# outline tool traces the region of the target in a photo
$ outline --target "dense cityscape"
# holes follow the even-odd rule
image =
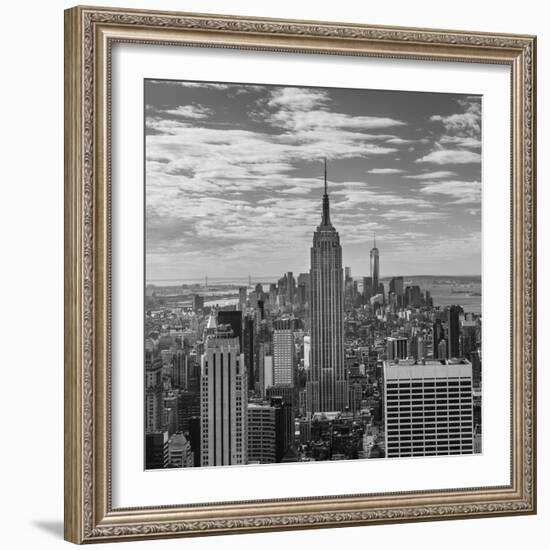
[[[382,278],[383,256],[374,236],[365,236],[365,249],[370,258],[370,274],[357,276],[342,264],[342,247],[338,231],[332,223],[325,165],[324,186],[320,223],[313,233],[309,272],[296,274],[288,270],[278,278],[246,276],[240,281],[208,281],[174,285],[147,284],[145,291],[145,465],[147,469],[469,454],[481,452],[481,310],[468,304],[481,302],[480,277],[408,277],[404,275]],[[438,301],[424,285],[450,287],[450,299]],[[372,239],[370,254],[367,242]]]

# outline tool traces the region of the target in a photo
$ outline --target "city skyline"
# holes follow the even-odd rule
[[[342,241],[343,265],[350,266],[355,277],[370,274],[369,256],[375,232],[378,247],[385,252],[379,279],[395,275],[477,275],[481,268],[481,154],[481,98],[462,95],[244,85],[214,84],[167,81],[146,81],[146,268],[147,280],[200,279],[206,275],[233,278],[257,274],[259,256],[263,273],[278,273],[282,264],[296,272],[307,272],[311,230],[317,223],[323,183],[322,157],[328,158],[331,207]]]
[[[147,276],[193,276],[204,284],[146,284],[144,297],[145,469],[157,469],[472,454],[482,450],[481,384],[481,281],[456,276],[481,267],[480,244],[480,132],[481,104],[479,98],[357,90],[343,90],[152,81],[146,89],[146,242]],[[406,280],[402,273],[453,270],[441,280]],[[279,273],[270,281],[261,281],[251,275],[261,269]],[[440,164],[440,170],[412,170],[410,164]],[[432,134],[425,124],[443,127]],[[388,282],[384,271],[397,273]]]

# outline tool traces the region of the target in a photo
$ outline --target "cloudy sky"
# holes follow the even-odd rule
[[[332,223],[340,233],[345,265],[351,267],[354,277],[369,273],[369,251],[376,233],[382,276],[432,274],[473,275],[481,273],[481,98],[477,96],[355,89],[315,88],[145,80],[146,215],[146,280],[172,279],[184,280],[221,277],[272,276],[288,271],[308,272],[312,235],[321,218],[323,158],[327,158]]]

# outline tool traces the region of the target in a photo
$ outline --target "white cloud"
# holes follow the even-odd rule
[[[429,195],[436,195],[436,194],[448,196],[455,200],[451,201],[455,204],[480,203],[481,199],[481,183],[478,181],[445,181],[441,182],[432,182],[424,184],[420,191],[421,193]]]
[[[400,145],[404,144],[413,143],[414,141],[415,140],[411,140],[397,137],[392,137],[388,139],[387,138],[386,142],[394,145]]]
[[[303,131],[319,129],[326,129],[351,128],[364,130],[383,129],[404,125],[404,123],[398,120],[385,117],[363,116],[353,116],[342,113],[319,110],[296,110],[282,109],[267,116],[266,121],[275,126],[294,131]]]
[[[273,134],[237,129],[220,129],[187,124],[185,120],[149,118],[147,120],[147,128],[155,132],[147,136],[147,165],[148,185],[153,185],[151,178],[159,178],[165,185],[170,176],[177,176],[179,183],[189,190],[200,190],[217,188],[229,191],[246,191],[267,185],[278,187],[296,187],[295,181],[290,181],[286,174],[292,170],[295,162],[304,161],[308,162],[316,158],[346,158],[388,154],[395,150],[369,142],[370,135],[338,129],[331,132],[311,131],[296,135],[291,133]]]
[[[445,129],[453,135],[475,137],[479,137],[481,130],[481,103],[479,99],[473,100],[461,100],[457,103],[464,109],[464,112],[452,114],[447,116],[436,115],[430,116],[430,121],[437,122],[441,122]]]
[[[398,174],[405,173],[405,171],[401,169],[391,168],[376,168],[368,171],[368,173],[375,174]]]
[[[481,102],[480,98],[468,97],[470,98],[457,100],[458,106],[462,108],[462,112],[454,113],[450,115],[434,115],[429,118],[431,122],[439,123],[443,126],[444,132],[435,143],[435,147],[431,152],[416,160],[416,162],[430,162],[436,164],[459,164],[480,163],[482,155],[470,149],[481,149]]]
[[[292,110],[306,111],[324,105],[329,101],[329,97],[327,93],[318,90],[294,87],[284,87],[282,88],[276,88],[272,91],[267,103],[268,107],[281,108]]]
[[[462,136],[453,136],[445,135],[440,138],[440,143],[445,144],[452,144],[459,147],[470,148],[474,149],[481,147],[481,141],[478,137]]]
[[[411,208],[428,208],[432,206],[430,202],[423,198],[413,197],[407,196],[402,193],[396,193],[382,192],[378,189],[373,188],[369,188],[367,184],[363,182],[347,182],[337,185],[336,191],[333,184],[332,188],[331,195],[343,200],[335,205],[335,209],[340,210],[354,209],[358,207],[364,207],[364,204],[378,206],[408,206]]]
[[[212,114],[214,112],[210,109],[201,105],[195,104],[188,104],[190,105],[179,106],[175,109],[170,109],[163,111],[163,114],[179,116],[186,118],[192,119],[196,120],[209,118]]]
[[[470,151],[457,149],[455,150],[443,149],[439,149],[431,152],[415,161],[417,163],[431,163],[443,165],[444,164],[456,164],[481,163],[481,154]]]
[[[439,211],[411,210],[403,209],[389,209],[380,215],[381,217],[390,221],[408,222],[409,223],[422,224],[444,219],[448,217],[446,213]]]
[[[259,102],[260,106],[265,109],[261,114],[261,118],[273,126],[295,132],[303,132],[319,130],[325,132],[340,129],[358,129],[363,130],[382,129],[406,125],[403,121],[397,120],[389,117],[367,116],[354,116],[327,109],[331,98],[327,92],[313,89],[284,87],[273,89],[268,99]],[[391,135],[378,137],[389,139],[401,139]]]
[[[158,80],[154,79],[149,81],[150,83],[181,87],[186,88],[202,88],[216,90],[224,90],[228,89],[232,85],[224,83],[208,82],[186,81],[182,81]]]
[[[405,175],[404,177],[409,179],[422,180],[430,180],[442,178],[451,177],[456,175],[456,173],[451,171],[435,171],[433,172],[429,172],[413,175]]]

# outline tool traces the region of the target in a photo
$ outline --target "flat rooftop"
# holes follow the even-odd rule
[[[437,378],[472,377],[472,365],[467,359],[461,358],[459,359],[431,359],[421,360],[407,359],[396,362],[392,361],[384,361],[384,375],[386,380]]]

